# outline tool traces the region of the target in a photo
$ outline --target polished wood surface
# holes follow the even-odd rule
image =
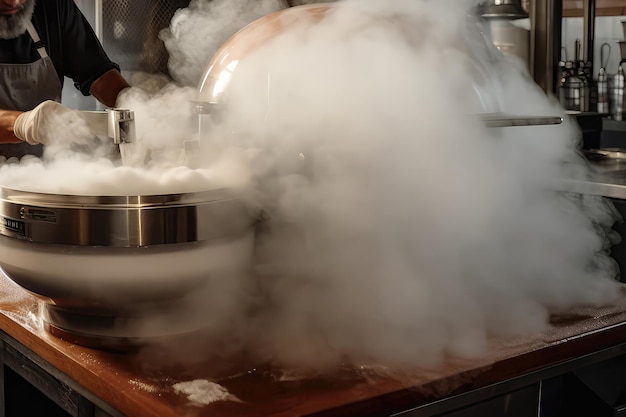
[[[626,15],[626,0],[596,0],[596,16],[619,16]],[[583,0],[563,0],[563,17],[583,17]]]
[[[98,398],[129,417],[213,417],[266,416],[281,417],[310,415],[325,416],[355,415],[376,416],[387,414],[481,387],[626,342],[626,291],[615,305],[602,308],[583,308],[553,317],[550,329],[544,333],[518,339],[493,341],[485,356],[470,359],[450,359],[434,369],[392,369],[383,364],[345,365],[324,376],[312,377],[303,370],[281,370],[249,362],[243,357],[236,358],[202,354],[207,343],[213,343],[196,335],[126,353],[102,351],[71,344],[46,332],[39,317],[36,299],[5,278],[0,277],[0,329]],[[228,395],[207,404],[175,389],[175,384],[196,381],[205,391],[211,382],[219,385]]]

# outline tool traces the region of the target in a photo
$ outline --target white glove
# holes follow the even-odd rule
[[[16,137],[32,145],[35,145],[40,143],[44,145],[77,142],[83,142],[85,138],[90,136],[90,131],[85,121],[80,117],[78,112],[68,108],[54,101],[49,100],[43,102],[32,110],[20,114],[15,121],[13,129]]]

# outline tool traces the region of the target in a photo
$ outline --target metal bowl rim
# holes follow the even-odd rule
[[[185,193],[114,195],[61,194],[29,191],[0,186],[0,199],[3,203],[64,208],[73,207],[83,208],[90,207],[96,208],[139,207],[143,208],[152,206],[159,207],[165,206],[196,205],[236,199],[235,191],[231,188],[224,187],[201,191]]]

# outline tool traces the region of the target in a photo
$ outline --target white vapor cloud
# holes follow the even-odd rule
[[[258,234],[253,275],[234,271],[210,280],[206,293],[193,293],[193,309],[219,345],[199,348],[202,355],[219,348],[222,356],[242,350],[278,365],[320,368],[345,361],[434,366],[447,355],[472,356],[483,353],[492,337],[510,337],[541,331],[549,326],[549,315],[579,305],[601,305],[613,302],[620,291],[615,264],[608,255],[608,229],[619,216],[603,198],[569,193],[558,188],[561,179],[585,179],[589,170],[577,150],[580,131],[557,103],[546,96],[522,69],[499,54],[470,13],[475,0],[339,0],[324,14],[308,19],[293,18],[307,8],[283,10],[275,36],[238,58],[216,115],[205,115],[201,133],[193,109],[197,83],[214,53],[216,66],[228,64],[229,57],[218,47],[253,19],[286,7],[278,1],[196,0],[175,15],[170,28],[161,34],[170,53],[170,70],[176,81],[149,92],[134,86],[122,102],[136,113],[139,143],[153,159],[146,167],[120,167],[105,158],[75,157],[67,150],[62,160],[30,159],[0,167],[1,185],[44,188],[71,193],[147,193],[244,185],[253,192],[246,197],[262,208],[265,219]],[[564,116],[563,125],[507,128],[486,128],[479,115],[493,112]],[[188,166],[182,144],[199,138],[196,166]],[[244,29],[230,39],[234,42],[255,42]]]

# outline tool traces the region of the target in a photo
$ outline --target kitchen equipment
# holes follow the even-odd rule
[[[51,332],[76,343],[94,347],[120,348],[150,339],[197,330],[203,326],[203,319],[194,308],[202,303],[201,297],[214,286],[220,288],[219,281],[246,268],[252,255],[255,211],[232,190],[222,189],[183,194],[118,196],[59,195],[23,191],[0,187],[0,266],[8,277],[40,299],[44,324]]]
[[[588,160],[593,162],[596,167],[605,167],[610,166],[612,172],[618,172],[626,169],[626,149],[620,148],[603,148],[601,149],[594,149],[582,150],[583,154]]]
[[[561,88],[561,102],[566,110],[586,111],[588,98],[587,93],[587,84],[584,77],[578,74],[579,75],[571,75],[566,78]]]
[[[624,108],[624,96],[625,76],[621,62],[616,74],[613,78],[609,80],[609,100],[610,114],[612,119],[619,121],[623,120]]]
[[[479,12],[482,17],[488,19],[504,19],[511,20],[516,19],[529,18],[528,14],[524,9],[521,0],[491,0],[483,2],[479,6]]]
[[[115,108],[117,109],[107,109],[103,111],[80,111],[79,114],[85,121],[91,132],[98,136],[108,138],[113,140],[113,144],[116,145],[116,152],[124,165],[133,165],[140,158],[135,151],[135,143],[136,135],[134,114],[131,110]]]
[[[479,116],[486,127],[504,127],[527,126],[550,125],[555,125],[563,123],[563,118],[559,116],[528,116],[512,115],[501,113],[484,113]]]
[[[485,20],[489,31],[489,35],[494,45],[503,55],[519,57],[530,71],[530,30],[513,24],[512,21],[529,17],[522,5],[521,0],[492,0],[481,3],[478,7],[478,14]]]
[[[610,45],[607,43],[603,43],[600,48],[600,62],[601,66],[599,70],[597,82],[597,113],[609,114],[609,104],[608,81],[608,77],[606,70],[610,56]],[[604,52],[606,47],[607,52],[605,56]]]
[[[116,108],[99,111],[78,111],[79,116],[84,119],[91,132],[96,136],[113,140],[114,149],[109,157],[113,159],[121,159],[123,165],[134,165],[141,159],[135,150],[135,113],[129,110]]]
[[[114,144],[119,145],[134,143],[136,138],[134,112],[126,109],[107,109],[103,111],[82,111],[78,114],[85,120],[87,124],[94,133],[99,136],[104,136],[112,139]]]
[[[530,34],[529,30],[517,26],[513,24],[509,20],[491,19],[487,22],[489,29],[490,37],[495,47],[505,56],[515,56],[519,58],[526,64],[526,68],[530,70],[530,47],[529,49]]]
[[[626,41],[620,41],[618,42],[620,49],[620,56],[621,60],[626,60]]]
[[[559,65],[561,73],[559,84],[559,99],[562,106],[567,110],[585,112],[589,111],[591,102],[590,87],[592,82],[591,71],[591,62],[584,61],[581,54],[581,43],[580,39],[576,39],[575,44],[575,56],[573,61],[568,61],[566,56],[566,61],[560,60]]]
[[[217,114],[224,103],[224,98],[233,75],[237,68],[238,63],[262,44],[274,37],[291,25],[301,24],[303,15],[312,22],[319,21],[332,6],[332,3],[320,3],[293,7],[276,12],[256,20],[242,29],[226,41],[214,55],[203,74],[199,84],[195,110],[201,117],[200,126],[202,126],[202,115]]]
[[[141,156],[136,152],[135,143],[136,136],[135,129],[135,113],[127,109],[107,109],[103,111],[80,111],[79,114],[85,121],[93,133],[97,136],[101,136],[107,138],[112,139],[115,146],[114,156],[119,156],[123,165],[134,165],[140,162]]]
[[[513,20],[528,18],[528,15],[524,9],[520,0],[491,0],[481,3],[478,7],[478,14],[487,21],[486,24],[489,30],[489,35],[493,43],[502,54],[508,56],[517,56],[524,62],[530,72],[530,31],[522,27],[512,24]]]
[[[216,53],[208,64],[200,82],[194,111],[199,115],[199,130],[201,138],[207,117],[218,117],[225,106],[227,99],[228,87],[239,64],[246,56],[254,51],[257,47],[278,34],[291,24],[301,24],[302,20],[297,18],[301,12],[313,23],[320,20],[333,5],[329,2],[320,4],[299,6],[279,11],[259,19],[244,28],[230,38]],[[514,115],[499,113],[487,113],[474,116],[480,118],[489,127],[502,127],[544,125],[557,124],[562,123],[562,117],[556,116]]]

